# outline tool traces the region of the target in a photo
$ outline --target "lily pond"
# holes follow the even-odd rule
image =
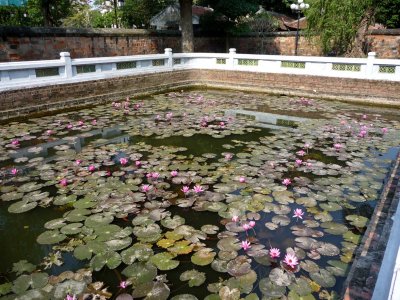
[[[332,101],[215,90],[188,90],[140,98],[122,99],[118,102],[5,124],[0,127],[0,258],[0,299],[90,299],[205,300],[308,299],[339,299],[353,259],[399,151],[400,135],[400,110],[359,106]]]

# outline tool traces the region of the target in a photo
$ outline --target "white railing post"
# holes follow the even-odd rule
[[[64,62],[64,66],[65,68],[64,73],[64,77],[69,78],[70,78],[73,76],[72,71],[72,63],[71,59],[70,54],[69,52],[61,52],[60,55],[60,60]]]
[[[236,48],[231,48],[230,47],[229,52],[228,67],[232,69],[234,69],[234,60],[236,53]]]
[[[167,64],[168,68],[172,69],[173,67],[173,56],[172,49],[170,48],[165,48],[165,55],[167,55],[168,59]]]
[[[366,70],[366,78],[373,78],[373,70],[374,62],[376,57],[376,53],[374,52],[369,52],[368,54]]]

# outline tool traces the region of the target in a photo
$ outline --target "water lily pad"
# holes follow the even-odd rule
[[[293,274],[294,273],[291,273],[287,272],[280,268],[276,268],[272,269],[269,275],[270,280],[276,284],[280,286],[288,286],[293,283],[295,278]]]
[[[169,217],[162,220],[161,221],[161,225],[165,227],[170,229],[174,229],[181,225],[185,224],[185,219],[177,215],[176,215],[171,218]]]
[[[100,214],[96,214],[89,216],[85,221],[85,226],[93,228],[100,226],[109,224],[113,221],[114,217],[115,216],[110,215]]]
[[[170,270],[175,268],[179,265],[179,261],[174,260],[172,259],[176,256],[172,254],[167,252],[161,252],[151,257],[150,260],[159,270],[163,271]]]
[[[332,287],[336,284],[336,280],[334,276],[328,271],[324,269],[320,269],[319,272],[311,273],[310,274],[311,279],[321,286],[324,287],[328,288]]]
[[[271,298],[279,298],[283,296],[286,292],[286,287],[284,286],[280,286],[271,281],[269,278],[264,278],[260,280],[259,285],[260,290],[263,294],[265,296]]]
[[[31,272],[36,269],[35,265],[34,265],[30,263],[26,260],[21,260],[18,262],[13,264],[12,272],[15,272],[17,276],[22,274],[23,273],[27,272],[27,273]]]
[[[140,285],[136,287],[132,294],[133,298],[137,298],[146,297],[143,299],[148,300],[167,300],[169,296],[170,292],[169,288],[165,283],[161,282],[152,282],[148,283],[145,283]]]
[[[220,299],[229,300],[239,300],[240,298],[240,290],[236,288],[232,288],[231,290],[228,286],[223,286],[219,291],[219,295]]]
[[[181,240],[183,241],[179,241],[175,242],[173,246],[168,248],[167,250],[172,253],[177,255],[188,254],[193,251],[194,245],[190,243],[192,242],[185,240]]]
[[[194,269],[183,272],[180,276],[180,280],[183,281],[188,281],[188,283],[189,287],[198,286],[202,285],[205,281],[206,279],[205,273],[197,271],[197,270]]]
[[[329,243],[319,242],[318,246],[319,247],[315,250],[322,255],[329,256],[334,256],[339,255],[340,251],[340,249],[334,245]]]
[[[56,285],[53,290],[53,298],[58,300],[65,299],[65,298],[68,293],[74,295],[81,295],[84,291],[86,288],[86,283],[84,282],[74,280],[70,279]]]
[[[359,215],[348,215],[347,217],[346,215],[346,220],[350,221],[350,224],[356,227],[362,228],[366,226],[366,224],[369,220],[369,219]]]
[[[341,235],[348,231],[348,228],[344,225],[338,223],[332,222],[325,222],[321,224],[321,227],[324,228],[324,231],[331,234],[337,235]]]
[[[48,280],[48,275],[45,273],[34,273],[30,275],[22,275],[20,276],[14,281],[12,290],[17,294],[21,294],[26,291],[30,286],[34,289],[43,287],[47,284]]]
[[[130,265],[123,270],[122,273],[124,276],[128,277],[133,286],[137,286],[144,283],[152,281],[157,275],[157,269],[153,264],[146,262],[137,262]]]
[[[201,249],[192,255],[191,259],[192,263],[193,263],[200,266],[204,266],[209,264],[213,261],[216,254],[213,250],[212,248],[203,248]]]
[[[27,200],[23,200],[23,201],[16,202],[12,204],[8,207],[8,212],[13,213],[23,213],[33,209],[38,205],[37,202],[28,202]]]
[[[171,298],[171,300],[198,300],[198,298],[193,295],[189,294],[179,294],[181,295],[177,295]]]
[[[117,252],[113,251],[106,251],[98,254],[93,257],[90,262],[91,267],[96,271],[100,271],[105,265],[110,269],[114,269],[118,267],[121,263],[121,257]]]
[[[37,237],[37,242],[40,244],[55,244],[60,242],[64,240],[67,236],[61,233],[57,230],[53,230],[49,231],[46,231],[41,234]]]
[[[97,241],[88,241],[86,245],[78,245],[74,250],[74,256],[78,259],[80,260],[91,259],[93,253],[98,254],[106,251],[107,247],[104,243]]]
[[[306,296],[312,293],[312,290],[307,280],[301,277],[299,278],[295,278],[295,282],[292,283],[289,287],[290,291],[292,291],[296,293],[297,295],[301,297]]]
[[[74,235],[80,233],[82,229],[81,227],[84,226],[80,223],[72,223],[65,226],[60,229],[61,233],[62,233],[66,235]]]
[[[248,257],[241,255],[243,256],[239,256],[232,260],[227,264],[228,273],[232,276],[241,276],[246,274],[250,272],[251,268],[251,259],[247,258]]]

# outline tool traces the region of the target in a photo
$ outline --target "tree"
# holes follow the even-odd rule
[[[193,52],[194,50],[194,38],[192,20],[192,0],[179,0],[180,8],[180,20],[182,39],[181,37],[182,52]]]
[[[400,0],[385,0],[380,2],[371,0],[337,0],[333,1],[327,0],[309,0],[310,6],[306,13],[308,24],[308,37],[316,39],[321,46],[324,53],[332,53],[336,55],[342,55],[354,57],[364,56],[367,51],[367,39],[368,27],[374,20],[375,16],[385,16],[386,7],[398,8],[393,13],[393,18],[390,26],[395,25],[400,12],[399,8],[400,6]],[[386,25],[384,20],[380,19]]]
[[[381,24],[382,24],[388,28],[400,28],[400,0],[380,0],[376,11],[375,21]]]

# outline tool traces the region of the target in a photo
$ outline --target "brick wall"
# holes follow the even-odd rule
[[[234,89],[302,96],[376,104],[383,104],[400,107],[400,84],[394,82],[371,80],[351,79],[285,74],[242,72],[234,72],[219,70],[184,70],[131,76],[77,83],[16,90],[0,93],[0,118],[8,118],[20,114],[26,114],[36,111],[40,111],[68,106],[77,106],[116,100],[120,100],[127,96],[151,93],[158,93],[170,89],[180,89],[185,87],[202,86],[216,88]]]
[[[180,52],[180,36],[178,32],[159,32],[143,30],[111,29],[87,29],[83,30],[60,28],[34,28],[0,27],[0,62],[28,60],[57,59],[62,51],[70,52],[73,58],[114,56],[119,55],[131,55],[163,53],[165,48],[172,48],[174,52]],[[295,46],[295,32],[276,32],[261,39],[254,35],[235,37],[217,37],[195,36],[195,52],[215,52],[224,53],[230,48],[237,48],[237,53],[260,54],[258,53],[269,54],[293,55]],[[400,58],[400,29],[398,30],[373,30],[368,38],[369,50],[377,52],[378,58]],[[299,55],[321,55],[320,49],[303,37],[300,37],[298,51]]]

